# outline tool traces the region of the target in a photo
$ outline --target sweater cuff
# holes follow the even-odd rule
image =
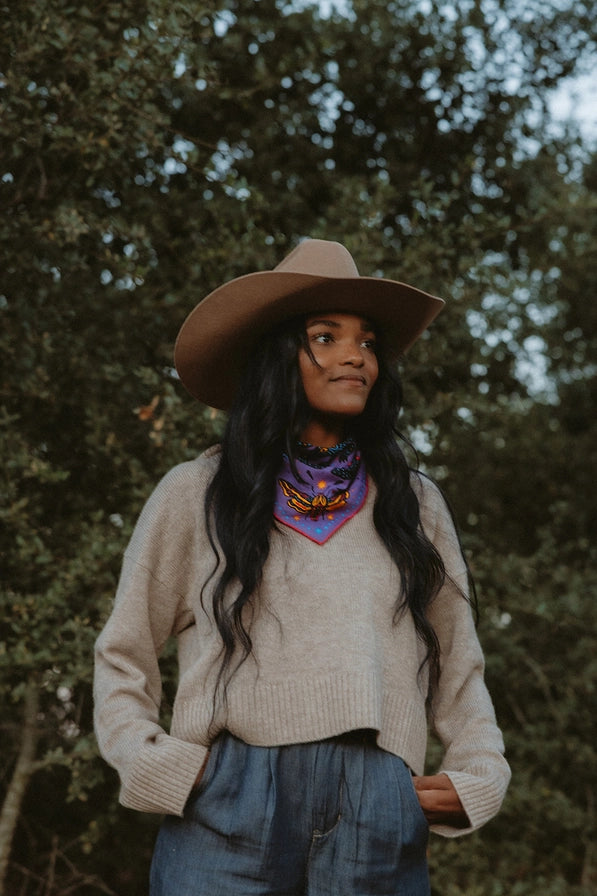
[[[145,747],[132,765],[131,774],[122,785],[120,793],[120,801],[125,807],[144,812],[158,813],[181,816],[198,774],[209,751],[207,746],[185,742],[168,736],[164,736],[159,738],[159,744],[153,743]]]
[[[467,834],[481,827],[497,814],[501,806],[510,778],[510,772],[504,759],[505,768],[503,777],[498,778],[494,775],[490,780],[486,774],[481,773],[477,775],[469,773],[440,770],[450,778],[457,792],[470,824],[465,827],[455,827],[444,824],[430,826],[433,832],[448,838],[453,838]]]

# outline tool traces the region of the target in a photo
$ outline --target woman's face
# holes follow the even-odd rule
[[[307,341],[316,364],[302,347],[299,351],[299,367],[303,386],[309,404],[313,412],[312,421],[303,436],[303,440],[325,447],[335,444],[343,438],[345,420],[362,413],[378,376],[375,332],[369,320],[353,314],[323,312],[308,317],[306,321]]]

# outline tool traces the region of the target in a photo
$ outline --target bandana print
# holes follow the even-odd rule
[[[350,439],[330,448],[321,448],[299,442],[299,452],[295,462],[298,478],[294,475],[288,457],[284,454],[282,467],[277,482],[274,515],[277,520],[319,544],[326,542],[335,532],[358,512],[364,504],[368,491],[366,471],[354,440]]]

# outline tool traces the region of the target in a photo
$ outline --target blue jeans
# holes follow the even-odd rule
[[[188,801],[183,818],[167,816],[158,835],[151,870],[151,896],[426,896],[430,893],[426,857],[428,827],[414,790],[411,774],[401,759],[378,748],[369,733],[356,732],[320,742],[276,747],[253,747],[225,732],[215,741],[202,781]]]

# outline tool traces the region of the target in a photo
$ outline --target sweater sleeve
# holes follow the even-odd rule
[[[510,769],[504,757],[504,745],[502,735],[497,725],[493,705],[484,681],[484,658],[477,635],[468,595],[468,576],[458,537],[449,511],[439,489],[426,480],[422,508],[424,529],[443,559],[446,569],[446,582],[430,606],[429,617],[439,639],[441,671],[440,681],[432,701],[431,722],[444,747],[444,756],[439,772],[449,775],[471,824],[465,829],[441,825],[432,826],[434,831],[446,837],[455,837],[481,827],[499,811],[510,780]]]
[[[197,464],[192,462],[175,467],[159,484],[142,511],[125,554],[113,611],[96,643],[94,687],[95,732],[102,755],[118,771],[121,782],[120,802],[127,807],[142,811],[180,815],[207,752],[207,746],[184,742],[168,735],[160,725],[161,679],[158,659],[168,637],[193,623],[193,612],[185,600],[190,573],[187,559],[192,553],[190,546],[195,535],[196,501],[201,502],[197,487]]]

